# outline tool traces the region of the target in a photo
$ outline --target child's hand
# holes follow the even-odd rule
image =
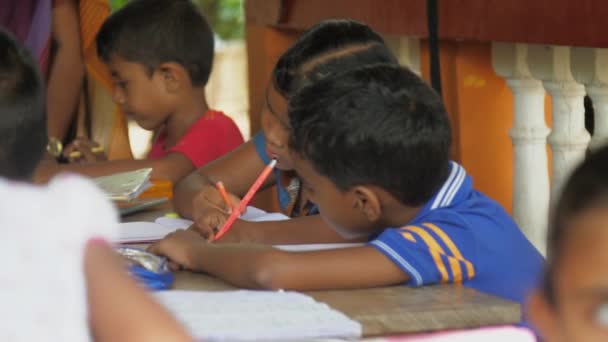
[[[82,162],[90,163],[108,160],[103,150],[103,147],[97,143],[83,137],[78,137],[67,146],[66,147],[63,152],[64,157],[68,159],[71,163],[76,162]]]
[[[171,269],[175,270],[180,267],[192,270],[196,269],[196,261],[194,257],[196,249],[203,248],[208,243],[200,234],[192,230],[178,230],[169,234],[159,241],[148,247],[148,251],[155,254],[167,257],[173,264]]]
[[[205,208],[215,208],[223,211],[229,214],[229,209],[227,205],[223,199],[220,193],[216,187],[211,185],[204,185],[199,192],[193,199],[193,217],[202,216],[205,212]],[[233,208],[238,207],[241,199],[237,196],[227,191],[227,194]]]
[[[204,238],[209,241],[212,241],[214,237],[219,231],[222,227],[228,218],[230,214],[228,212],[218,208],[212,207],[207,207],[200,210],[199,216],[194,216],[194,223],[189,229],[197,232]]]
[[[220,243],[232,243],[255,242],[260,242],[255,237],[255,227],[251,226],[256,224],[255,223],[237,219],[234,223],[230,230],[217,241],[212,241],[223,224],[219,225],[217,229],[202,228],[196,223],[190,226],[187,230],[197,231],[203,238],[209,242]],[[213,217],[210,215],[206,217]]]
[[[196,230],[206,238],[211,239],[215,233],[217,233],[229,216],[231,212],[217,189],[213,186],[204,186],[194,199],[193,202],[193,219],[195,223],[192,228]],[[240,204],[240,199],[236,196],[228,192],[228,197],[234,209]]]

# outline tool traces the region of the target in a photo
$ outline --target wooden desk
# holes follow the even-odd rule
[[[520,321],[520,308],[519,304],[497,298],[463,286],[448,285],[444,286],[431,286],[415,289],[403,286],[355,290],[315,291],[305,293],[327,304],[362,324],[364,336],[394,335],[409,333],[453,329],[471,328],[483,326],[512,324]],[[236,288],[205,274],[182,271],[176,273],[174,289],[212,291],[232,290]],[[124,221],[150,221],[168,211],[168,208],[136,214],[128,217]]]

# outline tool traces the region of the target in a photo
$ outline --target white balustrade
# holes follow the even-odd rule
[[[593,103],[594,111],[594,133],[589,144],[589,149],[596,149],[608,143],[608,49],[584,48],[573,48],[571,55],[571,67],[574,78],[580,83],[585,84],[586,90]]]
[[[552,113],[552,130],[549,136],[548,141],[552,151],[552,172],[551,195],[552,202],[558,198],[564,183],[574,167],[582,161],[586,153],[590,139],[590,135],[585,128],[584,103],[585,87],[574,79],[571,70],[570,55],[570,47],[555,46],[529,45],[528,50],[528,66],[534,78],[541,79],[546,90],[551,95]]]
[[[544,254],[546,237],[547,217],[549,201],[549,186],[548,163],[546,149],[546,139],[549,132],[545,122],[545,111],[544,106],[545,92],[541,81],[534,79],[529,70],[527,60],[527,46],[523,44],[494,43],[492,47],[492,58],[493,66],[498,75],[504,77],[513,94],[514,102],[514,115],[513,126],[509,132],[514,148],[514,160],[513,199],[512,214],[518,225],[531,242]]]

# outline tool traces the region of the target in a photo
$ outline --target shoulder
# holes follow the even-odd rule
[[[223,141],[236,139],[240,145],[243,141],[241,133],[238,127],[232,119],[222,112],[210,110],[200,117],[190,128],[185,136],[198,135],[206,135],[214,137],[221,138]]]
[[[233,119],[221,111],[210,110],[203,115],[202,115],[195,125],[203,125],[215,127],[224,127],[235,128],[237,127]]]

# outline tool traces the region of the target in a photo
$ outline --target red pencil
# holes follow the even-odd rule
[[[232,211],[231,215],[227,219],[222,227],[215,236],[213,240],[215,241],[222,237],[223,235],[227,233],[237,219],[245,209],[253,197],[266,180],[270,174],[277,163],[276,159],[273,159],[265,168],[258,177],[246,194],[239,204],[238,208]]]

